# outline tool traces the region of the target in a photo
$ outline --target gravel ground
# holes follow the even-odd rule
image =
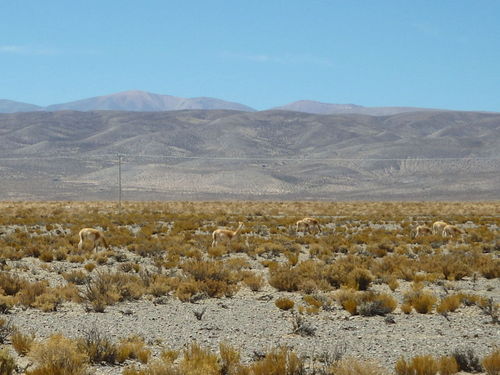
[[[472,348],[480,358],[490,353],[494,347],[500,343],[500,326],[491,323],[491,318],[476,307],[462,307],[455,312],[449,314],[448,319],[439,314],[403,314],[398,307],[388,318],[379,316],[370,317],[352,316],[336,305],[329,311],[322,311],[318,314],[305,316],[305,324],[315,329],[314,336],[303,336],[292,333],[294,316],[291,312],[278,309],[274,303],[276,298],[286,296],[299,302],[301,298],[297,294],[277,292],[269,286],[268,289],[255,293],[243,287],[233,298],[200,300],[196,303],[184,303],[171,296],[158,300],[146,299],[109,306],[104,313],[86,312],[83,305],[65,302],[56,312],[44,313],[37,310],[16,308],[6,317],[23,332],[35,332],[39,339],[58,331],[69,337],[80,337],[93,326],[115,340],[135,334],[145,337],[155,356],[165,347],[175,349],[182,348],[194,341],[216,351],[220,342],[225,341],[240,349],[244,361],[248,361],[256,354],[263,353],[268,349],[281,345],[292,347],[297,352],[310,358],[326,352],[335,353],[345,351],[345,355],[377,360],[389,369],[393,369],[396,360],[402,356],[409,357],[421,354],[446,355],[458,348]],[[497,302],[500,294],[500,280],[482,280],[462,280],[453,284],[454,289],[495,298]],[[122,367],[95,367],[95,374],[121,374]],[[395,296],[401,299],[401,293],[409,286],[401,283]],[[201,320],[197,320],[194,313],[206,308]],[[27,363],[25,358],[20,363]]]

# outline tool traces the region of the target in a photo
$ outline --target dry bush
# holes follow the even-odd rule
[[[132,300],[138,299],[145,293],[146,289],[141,278],[135,275],[131,275],[117,272],[117,273],[103,271],[99,271],[95,277],[86,283],[82,296],[83,300],[90,305],[93,310],[97,312],[103,312],[107,305],[111,305],[119,301]]]
[[[126,359],[137,359],[142,363],[146,364],[150,358],[151,352],[149,349],[145,348],[145,343],[143,338],[138,336],[130,336],[130,337],[123,339],[117,344],[116,349],[116,359],[119,363],[123,363]]]
[[[5,375],[12,375],[16,369],[17,367],[14,359],[7,348],[0,348],[0,374]]]
[[[293,327],[292,329],[292,333],[301,335],[302,336],[314,336],[315,334],[316,328],[311,325],[310,323],[305,320],[301,314],[293,314],[293,318],[292,323]]]
[[[104,310],[107,305],[111,305],[117,302],[120,298],[119,293],[111,288],[107,288],[109,287],[107,279],[108,279],[107,274],[101,272],[97,274],[95,278],[87,282],[81,296],[83,300],[86,304],[89,304],[93,311],[98,312],[104,312]]]
[[[0,295],[0,313],[4,314],[9,313],[12,308],[16,303],[16,298],[13,296],[8,296]]]
[[[357,314],[357,308],[358,304],[357,291],[350,289],[340,289],[335,293],[334,297],[337,302],[347,311],[352,315]]]
[[[12,323],[12,319],[6,320],[0,317],[0,344],[4,344],[9,336],[14,332],[15,328]]]
[[[457,373],[459,369],[458,365],[454,357],[452,356],[444,356],[438,359],[438,361],[439,375],[452,375]]]
[[[455,359],[458,365],[460,371],[469,372],[481,372],[482,368],[479,359],[475,353],[472,348],[458,348],[453,351],[452,355]]]
[[[88,357],[90,362],[96,364],[100,364],[103,362],[113,365],[117,360],[117,346],[103,333],[95,327],[93,327],[83,333],[83,337],[78,340],[78,346]]]
[[[410,314],[413,309],[413,307],[410,302],[406,302],[401,305],[401,311],[406,314]]]
[[[243,283],[248,287],[254,292],[259,291],[264,287],[265,281],[264,277],[262,275],[254,273],[255,272],[246,271],[248,272],[244,273],[243,279]]]
[[[356,291],[353,289],[340,289],[335,294],[336,301],[340,303],[341,306],[352,315],[359,314],[365,316],[385,315],[393,311],[397,306],[397,302],[395,298],[385,293],[381,293]]]
[[[86,260],[85,259],[83,256],[79,255],[72,255],[68,257],[67,260],[72,263],[82,263]]]
[[[303,295],[303,300],[308,304],[315,307],[320,308],[323,306],[323,302],[319,299],[314,296],[310,295],[305,295],[304,297]]]
[[[487,375],[499,375],[500,373],[500,349],[496,348],[492,353],[484,357],[482,361],[481,362],[483,367],[486,372]]]
[[[279,265],[269,268],[269,284],[275,288],[281,291],[285,291],[292,292],[298,290],[299,280],[299,276],[296,269],[287,264]]]
[[[2,294],[12,296],[16,295],[20,291],[26,287],[28,283],[27,281],[18,277],[7,272],[0,272],[0,291],[2,291]]]
[[[177,279],[160,274],[154,274],[151,280],[147,286],[147,293],[157,297],[163,296],[168,294],[168,293],[176,288],[175,283],[171,282]]]
[[[492,257],[488,256],[489,257],[484,257],[483,260],[480,265],[478,270],[485,278],[490,279],[495,279],[500,277],[500,259],[493,259]]]
[[[370,284],[374,278],[372,274],[369,270],[361,268],[354,268],[347,276],[345,281],[345,285],[354,289],[362,291],[367,290]]]
[[[182,374],[191,375],[219,375],[221,370],[221,366],[216,355],[207,350],[202,348],[197,343],[192,343],[188,348],[183,351],[183,358],[179,364],[179,368]]]
[[[431,312],[437,300],[436,296],[430,292],[423,290],[419,285],[414,285],[411,291],[404,294],[404,304],[408,304],[412,306],[418,313],[426,314]]]
[[[179,281],[175,291],[175,296],[180,300],[184,302],[188,302],[196,295],[200,294],[201,290],[198,282],[193,279],[187,279]]]
[[[190,375],[188,374],[183,374],[180,370],[170,363],[166,363],[162,361],[155,361],[149,365],[145,368],[141,369],[137,369],[135,365],[133,365],[124,369],[121,374],[124,375]]]
[[[428,355],[420,356],[413,357],[408,363],[404,358],[400,358],[396,363],[395,368],[396,375],[436,375],[438,371],[438,362],[433,357]]]
[[[441,314],[445,314],[449,312],[453,312],[455,311],[460,307],[461,301],[460,295],[456,294],[448,296],[447,296],[442,299],[438,305],[436,309],[437,312]]]
[[[25,356],[30,350],[35,339],[35,334],[33,333],[29,334],[25,334],[16,329],[15,329],[11,336],[11,341],[12,345],[17,353],[21,356]]]
[[[94,263],[88,263],[84,265],[85,270],[90,273],[91,272],[96,268],[96,264]]]
[[[76,342],[58,334],[50,337],[42,342],[35,343],[29,353],[29,355],[37,365],[36,369],[26,372],[26,375],[82,375],[86,374],[88,361],[88,357],[79,350]]]
[[[393,311],[397,306],[397,302],[395,298],[387,294],[381,293],[381,294],[369,292],[365,292],[360,295],[357,310],[360,315],[365,316],[385,315]]]
[[[287,298],[278,298],[275,302],[275,304],[279,309],[284,310],[289,310],[293,308],[295,303],[291,300]]]
[[[296,354],[286,347],[282,347],[280,348],[274,349],[267,353],[262,360],[252,363],[249,367],[250,373],[253,375],[305,375],[305,368],[303,360],[299,358]]]
[[[355,358],[349,357],[336,362],[329,370],[332,375],[386,375],[387,371],[381,366],[377,363],[372,361],[363,361]]]
[[[228,344],[222,341],[219,346],[219,352],[221,368],[220,371],[221,374],[236,374],[242,369],[242,365],[240,363],[241,355],[239,351]]]
[[[73,283],[77,285],[83,285],[87,282],[89,278],[88,274],[81,270],[75,270],[61,274],[66,281]]]

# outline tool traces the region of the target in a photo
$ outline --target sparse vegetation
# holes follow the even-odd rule
[[[161,303],[173,298],[191,304],[210,298],[223,298],[245,295],[276,306],[274,313],[293,319],[290,333],[311,337],[315,336],[314,318],[329,319],[332,314],[344,313],[346,319],[379,319],[371,316],[403,313],[408,320],[416,318],[412,311],[422,314],[441,314],[450,319],[466,309],[482,312],[485,325],[498,324],[498,301],[482,291],[464,293],[454,284],[488,280],[495,288],[499,277],[498,228],[500,219],[490,213],[499,211],[496,204],[404,203],[265,202],[227,202],[223,205],[213,202],[193,202],[125,203],[121,214],[110,203],[76,203],[68,210],[55,203],[5,204],[0,220],[0,257],[5,261],[0,264],[0,313],[7,314],[24,309],[37,309],[50,315],[69,302],[83,303],[89,312],[105,312],[124,302]],[[251,374],[270,369],[270,359],[261,358],[253,364],[241,364],[238,348],[220,347],[220,358],[200,347],[181,353],[175,362],[154,358],[146,343],[149,338],[127,337],[115,342],[101,332],[88,331],[74,343],[85,358],[81,365],[133,361],[143,363],[128,367],[124,373],[137,374],[184,373],[201,360],[214,373]],[[440,375],[453,374],[455,367],[477,371],[482,366],[494,369],[498,353],[482,360],[466,351],[456,351],[452,357],[421,358],[404,362],[408,368],[437,369]],[[410,234],[415,222],[428,224],[438,218],[459,226],[470,227],[460,241],[445,240],[438,235],[426,235],[413,239]],[[5,319],[0,319],[0,340],[21,355],[35,352],[42,342],[54,345],[13,329]],[[78,249],[78,230],[84,226],[100,228],[105,232],[111,246],[111,250],[95,252]],[[229,246],[211,246],[211,232],[215,227],[232,225],[241,221],[246,223],[240,238]],[[322,232],[315,235],[297,236],[292,227],[298,218],[297,212],[313,212],[322,219]],[[288,351],[280,349],[268,357],[291,365],[291,371],[305,371]],[[48,368],[37,361],[37,368],[29,369],[31,374],[43,374]],[[203,320],[203,309],[190,309]],[[277,309],[294,311],[284,313]]]

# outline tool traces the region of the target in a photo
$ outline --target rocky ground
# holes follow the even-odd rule
[[[39,340],[57,332],[69,337],[80,337],[92,328],[96,328],[115,340],[137,334],[144,337],[156,357],[163,348],[181,349],[194,341],[217,352],[219,342],[226,342],[241,350],[243,360],[248,361],[275,347],[284,345],[293,348],[295,352],[307,357],[309,363],[327,354],[334,355],[341,354],[366,359],[374,359],[392,371],[395,363],[400,357],[411,357],[422,354],[443,355],[450,354],[457,349],[473,349],[479,358],[489,354],[500,342],[500,325],[491,323],[493,319],[476,306],[462,307],[445,317],[435,312],[430,314],[402,313],[398,307],[391,315],[370,317],[352,316],[336,303],[316,314],[303,316],[302,327],[310,331],[310,335],[294,333],[297,322],[297,313],[278,309],[274,303],[277,298],[286,296],[299,304],[303,300],[298,293],[278,292],[268,284],[261,292],[253,292],[243,286],[233,298],[213,299],[202,299],[192,303],[182,302],[172,296],[156,298],[146,297],[138,301],[121,303],[107,307],[104,313],[88,312],[82,304],[65,303],[54,312],[42,312],[36,309],[23,309],[16,306],[9,314],[0,316],[10,321],[23,332],[33,332]],[[448,282],[442,285],[432,285],[427,288],[439,295],[460,291],[492,298],[498,303],[500,295],[500,279],[465,279],[460,281]],[[26,258],[21,260],[7,262],[19,270],[19,275],[32,280],[47,279],[53,286],[63,279],[55,271],[69,270],[77,266],[67,262],[52,262],[49,267],[41,267],[38,259]],[[95,374],[120,375],[124,367],[131,362],[127,362],[122,366],[98,366],[93,369]],[[393,295],[401,302],[403,294],[410,285],[400,281],[400,285]],[[387,285],[372,285],[374,289],[389,292]],[[29,358],[17,358],[21,367],[28,365]],[[201,319],[196,318],[195,313],[203,313]]]

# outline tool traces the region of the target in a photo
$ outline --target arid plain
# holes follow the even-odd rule
[[[354,203],[312,202],[124,202],[120,209],[115,202],[1,202],[0,245],[2,264],[0,282],[2,361],[30,374],[56,373],[55,366],[72,365],[76,374],[348,374],[412,374],[420,367],[431,373],[449,374],[459,371],[492,371],[500,364],[498,312],[500,289],[499,230],[500,206],[499,202],[358,202]],[[463,233],[447,238],[438,233],[414,237],[417,225],[430,225],[439,219],[454,225]],[[78,250],[78,231],[84,227],[99,228],[110,246],[92,250],[88,241]],[[212,232],[219,227],[234,231],[241,221],[244,226],[231,242],[212,245]],[[308,216],[318,219],[321,230],[310,233],[296,227],[296,221]]]

